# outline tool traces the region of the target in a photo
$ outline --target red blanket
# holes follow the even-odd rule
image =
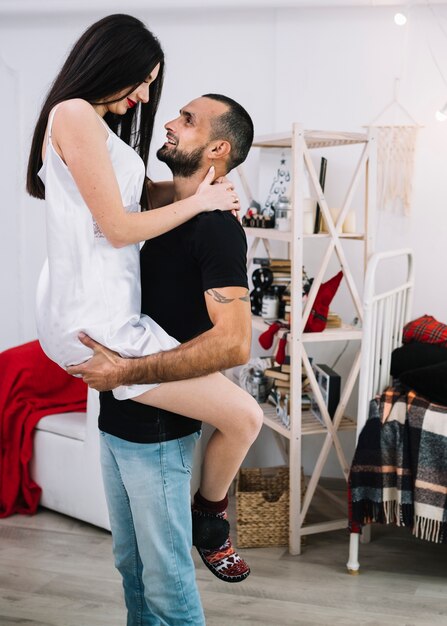
[[[33,429],[42,417],[51,414],[86,410],[87,387],[81,379],[70,376],[44,354],[37,340],[0,353],[0,517],[6,517],[14,513],[27,514],[35,514],[40,499],[41,489],[30,477],[30,465],[33,449]]]

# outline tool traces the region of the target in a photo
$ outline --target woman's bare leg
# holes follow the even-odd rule
[[[216,429],[210,439],[204,454],[200,492],[203,497],[211,501],[219,501],[226,497],[227,491],[250,447],[259,433],[262,423],[262,411],[255,399],[219,372],[205,377],[165,383],[133,399],[138,402],[166,410],[211,424]]]
[[[205,564],[216,577],[227,582],[242,582],[250,573],[249,566],[233,547],[226,518],[227,492],[230,485],[251,445],[256,438],[262,425],[262,413],[260,407],[252,397],[221,374],[217,373],[205,377],[166,383],[133,399],[143,403],[203,421],[214,426],[215,430],[209,442],[204,455],[200,488],[194,498],[193,509],[193,542]]]

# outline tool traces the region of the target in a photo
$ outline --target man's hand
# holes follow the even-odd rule
[[[79,365],[67,367],[67,372],[71,375],[76,375],[81,376],[88,386],[100,391],[107,391],[115,388],[121,385],[126,368],[126,360],[121,357],[117,353],[110,350],[83,333],[79,333],[79,340],[86,346],[93,350],[93,356],[87,361]]]

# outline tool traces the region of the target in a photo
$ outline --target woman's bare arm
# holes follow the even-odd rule
[[[125,213],[118,184],[106,145],[107,133],[92,106],[86,101],[79,99],[72,99],[61,104],[54,119],[52,137],[53,143],[69,169],[83,198],[102,232],[113,247],[121,247],[156,237],[182,224],[201,212],[218,208],[225,210],[237,208],[233,194],[226,189],[224,185],[212,185],[214,174],[210,171],[201,186],[202,192],[188,198],[149,212],[137,213]]]

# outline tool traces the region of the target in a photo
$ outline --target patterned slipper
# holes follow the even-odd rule
[[[246,579],[250,573],[250,569],[248,565],[236,552],[232,545],[231,539],[228,537],[224,544],[217,550],[202,549],[198,548],[199,555],[204,563],[208,568],[216,577],[225,582],[234,583],[240,582]]]

